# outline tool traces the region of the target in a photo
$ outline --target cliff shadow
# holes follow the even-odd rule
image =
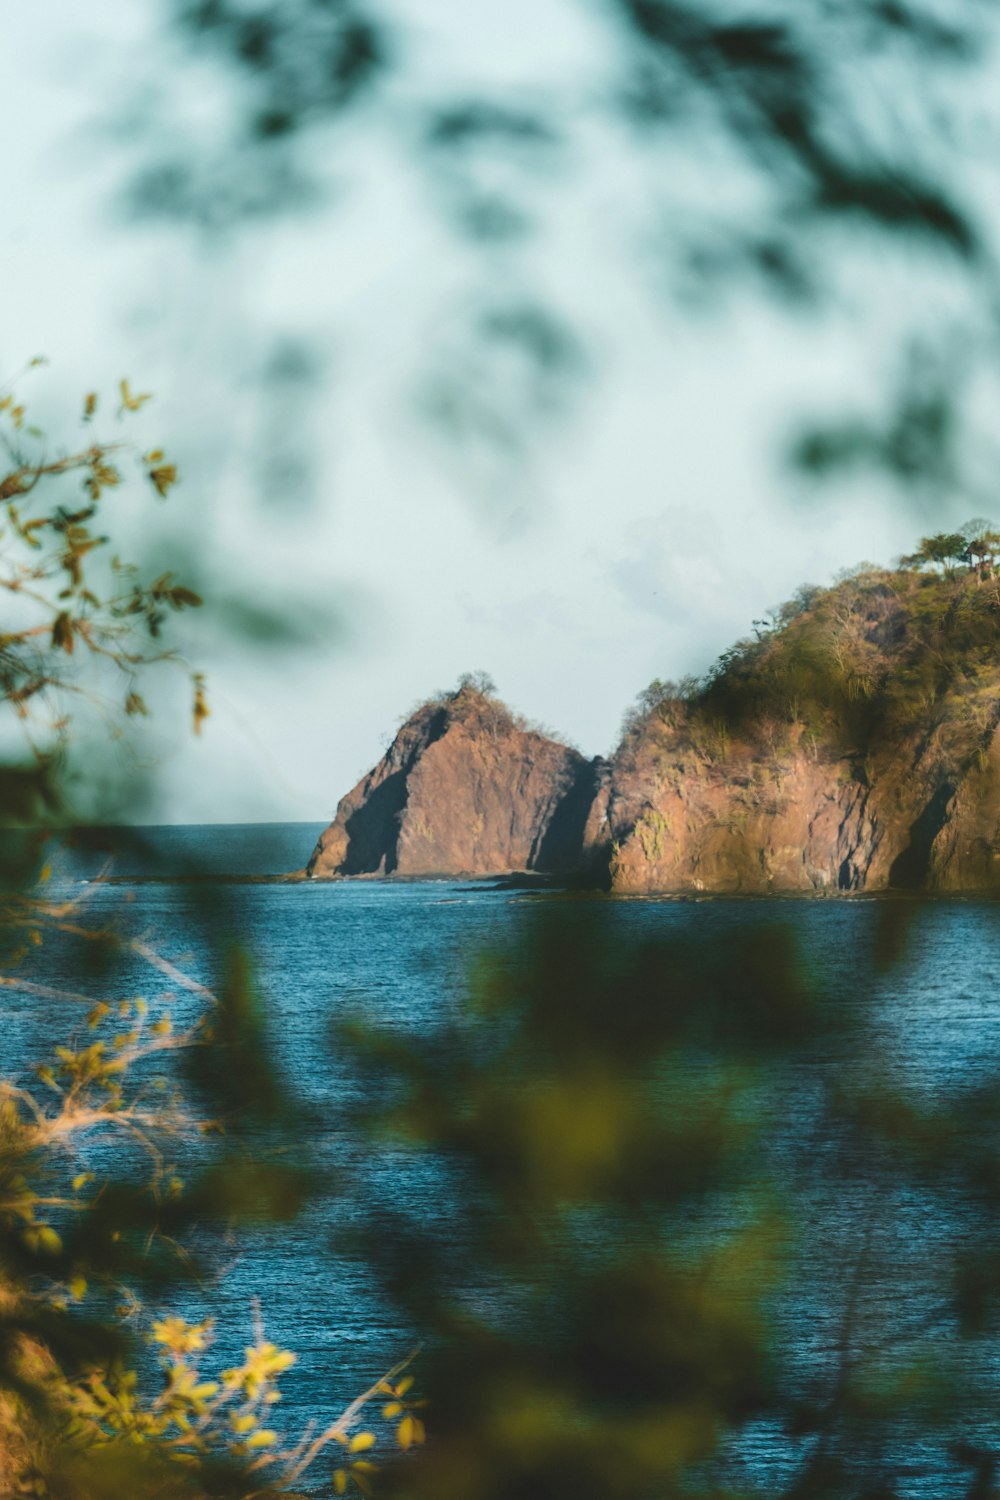
[[[402,816],[409,796],[409,777],[420,754],[443,736],[448,724],[448,716],[444,709],[438,709],[428,720],[418,741],[410,745],[401,765],[371,791],[364,794],[363,801],[343,822],[347,840],[346,853],[338,871],[340,875],[392,874],[398,866],[398,850]],[[376,770],[386,763],[387,756]]]
[[[604,763],[599,757],[591,761],[581,761],[576,767],[573,778],[540,836],[530,856],[530,868],[537,872],[585,877],[597,884],[599,860],[585,853],[585,833]]]
[[[889,874],[889,886],[894,889],[917,890],[925,887],[930,867],[931,852],[934,841],[946,822],[948,805],[955,793],[956,787],[947,781],[941,785],[909,828],[909,844],[893,861]]]
[[[401,815],[407,799],[407,774],[401,770],[390,775],[374,790],[360,807],[348,817],[344,826],[348,839],[346,851],[340,872],[345,875],[392,873],[398,862],[398,844]]]

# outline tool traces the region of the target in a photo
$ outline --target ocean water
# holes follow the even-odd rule
[[[76,939],[49,940],[17,970],[26,987],[0,990],[4,1074],[21,1078],[80,1022],[81,1000],[47,998],[31,985],[87,995],[143,995],[154,1005],[171,996],[181,1020],[202,1003],[176,976],[214,987],[219,980],[217,942],[220,931],[252,952],[269,1025],[271,1056],[312,1111],[305,1156],[328,1188],[300,1221],[242,1237],[224,1249],[225,1274],[184,1303],[189,1316],[218,1316],[220,1360],[233,1358],[251,1338],[253,1300],[259,1297],[269,1338],[296,1351],[299,1361],[283,1382],[282,1424],[288,1430],[333,1418],[354,1395],[411,1350],[414,1335],[356,1261],[337,1252],[337,1238],[364,1209],[365,1192],[386,1194],[417,1222],[438,1223],[448,1204],[439,1165],[397,1152],[365,1153],[344,1133],[344,1107],[353,1100],[357,1081],[332,1036],[335,1024],[359,1012],[398,1034],[429,1033],[459,1013],[470,965],[483,950],[516,951],[544,910],[581,898],[463,881],[325,884],[248,881],[248,876],[279,876],[305,865],[322,824],[147,829],[112,856],[106,848],[63,849],[54,856],[49,899],[70,903],[75,925],[121,930],[138,944],[108,977],[85,972]],[[954,1088],[987,1085],[1000,1072],[1000,907],[988,902],[960,901],[923,905],[898,962],[879,972],[868,961],[879,939],[880,903],[873,901],[589,900],[586,919],[614,941],[693,932],[722,946],[770,919],[792,927],[816,977],[848,1012],[857,1006],[870,1018],[902,1084],[929,1100]],[[786,1333],[805,1384],[837,1358],[840,1298],[837,1246],[850,1244],[860,1207],[832,1202],[823,1190],[822,1142],[817,1142],[815,1178],[804,1186],[818,1246],[811,1292],[792,1295],[784,1311]],[[891,1237],[901,1276],[877,1292],[900,1306],[880,1309],[900,1326],[925,1317],[939,1289],[920,1281],[929,1246],[955,1232],[918,1197],[894,1202],[878,1231]],[[730,1457],[733,1475],[764,1495],[787,1486],[802,1448],[764,1423],[749,1427]],[[947,1456],[915,1440],[907,1451],[900,1495],[941,1498],[966,1494],[969,1474],[948,1466]],[[830,1081],[845,1060],[833,1050],[803,1061],[802,1087],[790,1104],[788,1140],[799,1147],[808,1131],[811,1089]],[[995,1427],[976,1427],[975,1440],[1000,1445],[1000,1377]],[[349,1195],[336,1188],[346,1163],[356,1185]],[[971,1344],[967,1352],[989,1372],[991,1355]]]

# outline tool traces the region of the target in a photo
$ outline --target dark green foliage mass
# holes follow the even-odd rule
[[[371,1077],[371,1122],[405,1154],[429,1148],[443,1161],[438,1201],[421,1224],[400,1217],[387,1202],[360,1244],[428,1342],[422,1363],[431,1444],[419,1465],[388,1474],[389,1492],[411,1500],[602,1494],[620,1500],[690,1496],[867,1497],[907,1493],[916,1446],[927,1477],[957,1496],[986,1496],[997,1435],[992,1335],[998,1310],[995,1087],[949,1089],[931,1100],[901,1082],[892,1047],[862,997],[897,951],[908,912],[887,906],[857,950],[851,988],[821,987],[805,954],[780,927],[749,919],[726,945],[683,936],[634,943],[606,942],[584,905],[539,912],[529,943],[483,957],[454,1030],[405,1042],[362,1031],[353,1037]],[[771,1463],[746,1469],[744,1444],[766,1431]],[[946,1211],[958,1211],[948,1235],[939,1230]],[[914,1219],[939,1226],[926,1241]]]

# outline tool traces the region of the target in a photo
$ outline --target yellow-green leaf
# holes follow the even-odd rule
[[[400,1447],[406,1452],[414,1443],[414,1431],[415,1419],[407,1414],[400,1423],[397,1429],[397,1440]]]
[[[277,1440],[277,1433],[272,1430],[262,1429],[253,1433],[246,1441],[246,1447],[256,1449],[273,1445]]]
[[[120,389],[122,405],[122,411],[136,412],[152,397],[149,393],[139,394],[131,392],[128,379],[121,379],[120,384]]]

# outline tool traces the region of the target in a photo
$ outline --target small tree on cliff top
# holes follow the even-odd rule
[[[953,571],[954,565],[961,561],[967,550],[967,539],[961,530],[950,533],[943,532],[922,538],[915,552],[900,559],[901,565],[905,567],[921,568],[928,564],[939,567],[944,573],[949,574]]]
[[[488,697],[496,696],[497,690],[496,682],[490,674],[482,670],[477,670],[461,674],[456,685],[455,696],[459,696],[464,693],[473,693]]]

